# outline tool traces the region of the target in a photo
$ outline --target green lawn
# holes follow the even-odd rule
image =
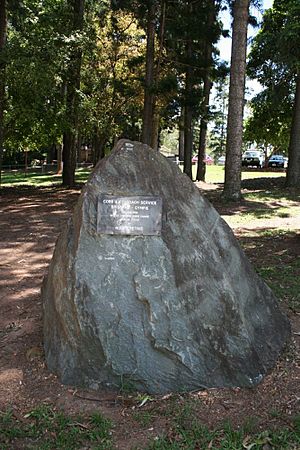
[[[61,412],[59,412],[47,405],[40,405],[29,412],[19,420],[14,416],[13,411],[0,412],[0,448],[9,450],[13,448],[23,448],[40,450],[63,449],[67,450],[89,448],[101,450],[107,450],[112,449],[111,436],[111,431],[112,425],[111,421],[105,418],[100,413],[95,413],[88,417],[76,417],[68,416]]]
[[[60,185],[62,181],[62,176],[57,174],[54,172],[48,172],[44,173],[31,171],[26,174],[22,171],[12,171],[8,172],[2,172],[2,186],[9,186],[7,187],[16,186],[49,186]],[[76,174],[75,175],[77,183],[82,183],[86,181],[90,173],[90,170],[85,168],[83,169],[81,168],[76,170]]]
[[[209,183],[224,183],[225,170],[224,166],[208,165],[206,168],[206,174],[205,181]],[[242,180],[253,178],[270,177],[280,177],[285,176],[285,172],[279,171],[273,171],[251,170],[242,170]],[[196,168],[197,167],[193,166],[193,177],[196,178]]]
[[[2,185],[5,186],[49,186],[57,185],[61,184],[62,177],[53,172],[44,173],[31,171],[26,174],[22,171],[2,172]],[[206,167],[206,182],[211,183],[224,183],[224,166],[218,166],[212,165]],[[266,177],[281,177],[285,175],[285,173],[281,171],[249,171],[242,171],[242,179]],[[76,170],[76,183],[82,183],[86,181],[90,173],[90,169],[83,168]],[[193,166],[193,177],[196,178],[196,166]]]
[[[187,400],[183,405],[176,402],[169,404],[169,410],[165,411],[165,418],[169,416],[169,433],[151,440],[145,447],[136,446],[131,449],[142,450],[142,448],[150,450],[193,450],[197,449],[226,450],[265,450],[269,449],[286,450],[299,449],[300,439],[299,417],[290,418],[288,425],[279,429],[258,431],[255,418],[248,418],[243,426],[234,430],[228,421],[212,430],[209,429],[196,419],[197,401]],[[89,416],[73,417],[57,411],[49,405],[40,405],[20,418],[15,417],[12,411],[0,412],[0,449],[9,450],[13,448],[24,448],[40,450],[62,449],[66,450],[81,449],[110,450],[116,449],[112,437],[113,423],[97,412]],[[155,420],[158,416],[158,411],[154,409],[152,411],[135,413],[140,427],[147,429]]]

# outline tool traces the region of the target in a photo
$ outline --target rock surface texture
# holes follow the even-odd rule
[[[72,217],[58,239],[48,275],[44,280],[42,291],[44,310],[44,344],[48,368],[57,374],[63,383],[84,386],[95,389],[108,386],[115,387],[129,383],[137,389],[154,393],[197,389],[204,387],[239,386],[254,386],[274,364],[290,333],[289,321],[281,312],[271,290],[255,272],[239,246],[231,230],[211,205],[187,177],[180,172],[176,165],[148,147],[139,143],[122,140],[116,146],[110,156],[100,161],[83,190]],[[103,194],[122,196],[160,196],[162,200],[162,224],[161,235],[110,235],[97,232],[97,208],[99,196]]]

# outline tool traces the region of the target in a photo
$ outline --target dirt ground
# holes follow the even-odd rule
[[[300,315],[283,304],[292,324],[292,339],[274,370],[255,389],[212,389],[187,394],[156,397],[140,408],[135,395],[123,395],[119,392],[101,392],[89,391],[61,385],[55,375],[48,372],[43,356],[42,337],[42,310],[40,298],[40,287],[52,255],[57,237],[69,215],[79,194],[79,190],[68,191],[60,188],[22,189],[2,189],[0,203],[1,220],[0,261],[0,304],[1,308],[0,325],[0,411],[12,408],[16,417],[21,418],[32,408],[41,403],[48,403],[69,413],[88,413],[96,410],[114,421],[113,440],[118,449],[129,449],[135,446],[143,448],[148,440],[168,431],[169,419],[163,412],[174,399],[180,406],[188,397],[198,400],[197,415],[207,426],[213,426],[227,418],[237,427],[248,417],[258,417],[257,428],[261,429],[289,424],[290,417],[299,411],[300,392],[299,388],[300,372]],[[284,253],[289,260],[299,258],[300,250],[299,219],[286,224],[287,218],[276,218],[274,226],[292,230],[289,234],[280,236],[276,239],[266,238],[255,245],[255,238],[247,251],[248,256],[254,263],[271,260],[275,253]],[[151,426],[144,426],[136,420],[136,411],[157,411]],[[216,186],[202,184],[198,186],[213,199]],[[232,213],[232,209],[220,205],[215,195],[216,207],[222,215]],[[234,230],[238,239],[243,239],[244,230],[238,227]],[[235,208],[235,214],[252,206],[243,204]],[[259,227],[273,227],[269,218],[265,225],[260,219]],[[247,225],[247,230],[258,227],[255,222]]]

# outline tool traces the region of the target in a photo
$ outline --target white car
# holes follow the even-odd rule
[[[259,151],[247,151],[243,153],[242,158],[242,166],[246,166],[246,167],[250,166],[259,168],[263,167],[265,160],[265,158],[263,154]]]
[[[217,160],[217,165],[225,165],[225,156],[220,156]]]

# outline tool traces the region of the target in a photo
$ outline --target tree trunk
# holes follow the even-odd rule
[[[207,119],[203,116],[201,117],[200,126],[200,130],[199,145],[198,154],[197,169],[196,180],[199,181],[205,181],[206,168],[206,164],[204,160],[205,158],[206,145],[207,127]]]
[[[154,82],[154,68],[155,46],[155,3],[154,0],[148,10],[147,27],[147,38],[146,61],[146,73],[145,77],[144,100],[143,116],[142,133],[142,142],[151,146],[152,142],[153,130],[154,102],[155,97],[153,92]]]
[[[179,122],[179,128],[178,147],[178,151],[179,161],[183,162],[184,160],[184,108],[181,108],[181,112]]]
[[[27,176],[28,168],[28,148],[26,148],[24,152],[24,171],[25,177]]]
[[[100,135],[97,133],[96,132],[94,137],[93,144],[94,149],[93,156],[93,166],[95,166],[99,160],[105,157],[105,145],[107,140],[105,136],[104,135]]]
[[[161,0],[160,4],[161,12],[160,19],[159,42],[158,57],[157,57],[155,73],[154,77],[155,79],[155,91],[153,95],[153,112],[152,131],[151,146],[153,149],[158,151],[159,147],[160,127],[160,112],[156,102],[157,98],[157,92],[162,58],[164,39],[165,28],[166,10],[166,0]]]
[[[63,138],[63,185],[71,187],[75,185],[75,175],[77,152],[78,111],[79,102],[78,93],[80,86],[80,77],[82,53],[81,48],[75,47],[71,52],[66,83],[66,115],[69,121],[68,128],[65,132]],[[72,0],[73,20],[73,32],[81,31],[83,27],[84,3],[85,0]]]
[[[185,84],[185,95],[184,118],[184,168],[183,170],[185,174],[187,174],[190,179],[192,179],[192,164],[193,138],[193,108],[191,102],[192,102],[193,84],[193,69],[189,64],[186,69]],[[187,55],[187,60],[191,62],[193,53],[192,42],[189,38],[186,49]]]
[[[5,97],[6,70],[5,51],[6,45],[7,23],[6,0],[0,0],[0,186],[1,184],[2,163],[3,155],[4,133],[4,119]]]
[[[290,137],[289,150],[288,155],[289,157],[287,173],[286,186],[291,187],[300,187],[300,71],[298,71],[296,83],[296,89],[294,105],[292,123]]]
[[[224,185],[223,196],[226,200],[237,201],[241,200],[241,165],[242,143],[245,82],[246,60],[247,38],[247,29],[249,13],[249,0],[235,0],[234,4],[233,13],[232,48],[230,74],[229,99],[227,127],[226,156],[225,173],[225,181]]]
[[[63,146],[61,144],[57,144],[59,145],[56,145],[57,151],[57,174],[62,174],[63,165],[62,162],[62,158]]]
[[[158,111],[156,110],[155,109],[153,120],[152,136],[151,147],[155,150],[157,151],[159,146],[159,140],[160,122],[160,116]]]
[[[207,130],[209,111],[209,102],[211,87],[210,72],[212,64],[212,44],[207,37],[205,45],[205,65],[206,63],[204,78],[203,94],[202,113],[200,124],[200,133],[199,142],[198,157],[197,170],[196,181],[205,181],[206,165],[204,161],[206,150],[206,144]],[[209,30],[213,25],[215,20],[215,1],[213,0],[211,4],[211,8],[209,12],[208,21],[208,26]]]
[[[184,128],[184,173],[187,174],[190,179],[192,179],[192,165],[191,158],[192,160],[193,138],[193,131],[192,124],[193,114],[191,106],[185,106]]]
[[[76,157],[76,130],[69,130],[64,133],[63,140],[63,163],[62,182],[63,186],[70,187],[74,186],[75,184]]]
[[[204,95],[203,108],[203,112],[200,123],[200,135],[199,140],[198,159],[196,181],[205,181],[206,165],[204,161],[206,149],[206,142],[208,121],[209,107],[209,100],[211,88],[210,73],[210,69],[211,68],[207,67],[205,75],[204,84]],[[212,46],[210,44],[210,59],[211,57]]]

